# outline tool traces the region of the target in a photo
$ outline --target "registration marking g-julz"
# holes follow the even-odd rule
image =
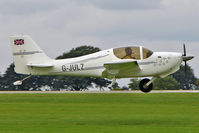
[[[84,70],[84,64],[70,64],[68,65],[62,65],[62,71],[65,72],[78,71]]]

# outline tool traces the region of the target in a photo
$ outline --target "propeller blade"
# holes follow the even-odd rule
[[[183,44],[183,52],[184,52],[182,56],[182,59],[185,63],[185,74],[186,76],[187,68],[187,61],[188,61],[194,58],[195,57],[190,55],[188,56],[187,57],[186,48],[185,44]]]
[[[186,56],[186,47],[184,43],[183,45],[183,49],[184,53],[183,56]]]
[[[187,61],[183,61],[185,62],[185,74],[186,76],[187,68]]]
[[[185,76],[186,78],[187,65],[187,60],[185,59],[186,57],[186,47],[184,42],[183,47],[183,53],[184,51],[183,56],[183,60],[185,64]]]

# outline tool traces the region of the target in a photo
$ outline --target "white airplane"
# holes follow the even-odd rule
[[[153,87],[153,81],[158,77],[163,78],[177,71],[181,65],[182,61],[186,61],[190,60],[195,56],[186,56],[186,50],[184,45],[184,54],[180,53],[170,52],[153,52],[150,50],[141,46],[131,47],[112,48],[91,54],[75,58],[55,60],[48,57],[37,45],[29,36],[25,35],[26,36],[14,36],[10,37],[10,42],[13,53],[15,68],[15,72],[21,74],[30,75],[24,79],[20,81],[16,81],[13,85],[21,85],[23,81],[33,75],[54,75],[77,76],[86,76],[107,78],[112,80],[112,82],[109,87],[110,87],[114,84],[116,79],[123,78],[146,77],[152,77],[151,80],[147,78],[141,80],[139,86],[141,91],[146,93],[151,91]]]

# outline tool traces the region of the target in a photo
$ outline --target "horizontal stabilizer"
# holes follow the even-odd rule
[[[53,67],[55,65],[51,64],[34,64],[30,63],[28,64],[27,65],[27,66],[32,67],[45,68]]]

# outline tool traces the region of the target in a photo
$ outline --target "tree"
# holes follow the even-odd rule
[[[122,90],[128,90],[130,89],[126,86],[124,86],[123,85]]]
[[[154,82],[154,89],[195,89],[196,87],[199,83],[196,82],[197,78],[194,75],[193,69],[188,65],[187,64],[187,69],[185,74],[185,66],[181,65],[179,70],[175,73],[170,76],[167,77],[162,79],[163,78],[156,79]],[[129,83],[129,88],[133,89],[131,90],[135,90],[139,89],[139,80],[135,79],[130,79],[131,83]]]
[[[63,59],[77,57],[81,56],[86,55],[100,51],[100,49],[96,47],[91,46],[87,46],[85,45],[83,46],[79,46],[81,47],[74,48],[68,52],[66,52],[56,58],[57,59]]]
[[[3,77],[0,72],[0,91],[3,87],[2,81],[4,80],[2,80],[3,78]]]
[[[25,81],[22,86],[14,86],[13,83],[18,80],[20,80],[26,77],[27,76],[15,73],[14,68],[14,64],[12,63],[7,69],[1,80],[2,88],[1,90],[31,90],[29,89],[34,90],[36,90],[41,87],[46,85],[46,84],[50,86],[49,84],[53,83],[52,82],[48,82],[52,80],[52,77],[46,76],[33,76]]]
[[[195,89],[196,87],[195,82],[196,84],[196,79],[197,79],[194,74],[193,70],[188,64],[187,66],[186,73],[185,71],[185,67],[186,66],[182,65],[180,67],[180,71],[179,69],[176,73],[172,74],[173,78],[175,78],[180,84],[181,89],[187,90],[190,89]]]
[[[131,79],[129,85],[128,83],[128,87],[132,90],[139,90],[139,84],[140,80],[138,79]]]
[[[172,78],[174,77],[168,76],[164,78],[158,78],[153,82],[154,86],[154,90],[176,90],[180,89],[180,84],[175,80],[177,79]]]
[[[197,79],[195,84],[196,84],[198,90],[199,88],[199,79]]]
[[[12,63],[7,69],[5,73],[2,78],[1,82],[2,88],[1,90],[14,90],[17,88],[13,86],[13,84],[14,80],[18,78],[16,73],[14,71],[14,66]],[[17,75],[20,77],[22,77],[22,75]]]
[[[154,88],[152,89],[159,90],[173,90],[180,89],[180,86],[178,82],[172,77],[170,76],[168,76],[164,78],[158,78],[153,82],[154,86]],[[129,87],[130,88],[132,89],[130,90],[139,90],[139,84],[140,80],[138,79],[131,79],[129,85],[128,83]]]

